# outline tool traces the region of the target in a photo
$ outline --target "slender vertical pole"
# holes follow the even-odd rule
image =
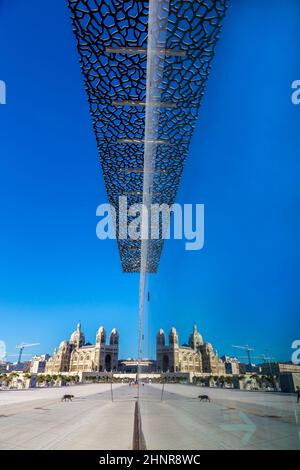
[[[143,195],[143,203],[141,219],[141,257],[140,270],[139,303],[138,338],[138,375],[137,379],[139,384],[140,367],[143,351],[143,313],[144,309],[148,267],[149,261],[151,256],[149,239],[150,225],[150,208],[152,200],[153,186],[153,170],[155,167],[155,160],[160,113],[159,106],[153,106],[153,103],[160,103],[161,90],[159,77],[161,77],[163,73],[165,53],[160,51],[165,50],[169,7],[169,0],[149,0],[148,27],[147,50],[146,89],[145,116],[144,151]]]
[[[165,382],[163,382],[162,390],[161,395],[161,401],[163,401],[163,397],[164,393]]]
[[[111,388],[110,386],[111,394],[111,399],[112,403],[114,401],[113,396],[113,385],[112,387],[113,383],[113,373],[111,373]]]

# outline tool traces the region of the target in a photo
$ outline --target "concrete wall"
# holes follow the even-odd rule
[[[300,373],[283,373],[285,374],[281,374],[279,378],[281,390],[284,392],[290,393],[294,393],[297,391],[297,387],[300,387]]]

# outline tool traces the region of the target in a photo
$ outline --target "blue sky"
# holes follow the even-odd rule
[[[178,203],[205,203],[205,247],[199,252],[184,250],[184,241],[166,241],[158,274],[150,277],[151,300],[149,308],[150,355],[153,351],[155,333],[160,326],[168,331],[172,325],[177,326],[181,342],[185,342],[194,322],[209,341],[222,353],[234,354],[231,344],[251,344],[259,356],[266,348],[276,358],[290,360],[291,342],[300,337],[300,252],[299,248],[300,178],[300,108],[291,104],[291,82],[300,78],[300,57],[297,48],[300,37],[300,2],[296,0],[231,0],[200,114],[178,196]],[[7,104],[0,107],[0,203],[1,207],[0,288],[1,339],[6,340],[8,352],[14,352],[15,344],[21,341],[42,343],[34,352],[51,352],[60,340],[68,337],[80,319],[88,340],[93,342],[97,327],[102,323],[108,331],[115,326],[120,330],[121,357],[136,356],[137,345],[138,275],[122,273],[115,240],[101,241],[96,238],[96,207],[106,199],[100,166],[68,11],[64,1],[2,0],[0,4],[0,79],[7,83]]]

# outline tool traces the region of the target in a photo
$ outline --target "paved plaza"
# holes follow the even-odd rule
[[[19,391],[0,391],[0,449],[121,449],[128,450],[132,448],[132,439],[136,390],[129,391],[127,386],[114,385],[115,402],[111,402],[110,384],[93,384],[47,389],[38,389]],[[61,402],[62,394],[73,394],[75,397],[72,402]]]
[[[255,392],[225,389],[226,390],[175,384],[166,384],[162,395],[162,385],[152,385],[151,390],[147,387],[142,390],[140,403],[144,434],[148,449],[293,449],[300,449],[300,404],[297,405],[295,396],[280,393],[264,392]],[[196,398],[201,394],[208,394],[212,402],[201,402]]]
[[[185,385],[166,384],[162,396],[162,385],[142,385],[139,392],[142,426],[147,449],[300,449],[300,405],[296,404],[295,396],[278,393],[215,389]],[[115,449],[130,450],[132,446],[134,421],[134,407],[138,392],[137,387],[119,384],[113,384],[113,402],[111,398],[110,384],[91,384],[59,388],[35,389],[21,391],[0,391],[0,449]],[[61,402],[61,396],[66,393],[75,395],[73,402]],[[201,394],[208,394],[212,402],[200,402],[196,397]]]

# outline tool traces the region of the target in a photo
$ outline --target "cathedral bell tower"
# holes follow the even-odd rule
[[[106,338],[106,334],[105,330],[103,326],[100,326],[96,334],[95,354],[94,359],[94,368],[96,372],[100,372],[104,370],[103,365],[105,350]]]
[[[177,330],[173,327],[172,327],[169,334],[169,348],[168,371],[171,372],[177,371],[176,370],[179,359],[179,342]],[[163,370],[166,370],[166,364],[163,364]]]

